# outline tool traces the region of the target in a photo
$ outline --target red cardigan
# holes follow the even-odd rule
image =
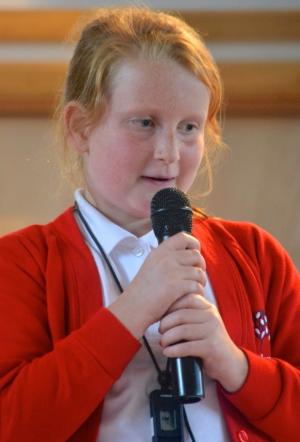
[[[61,442],[66,441],[95,442],[100,424],[101,404],[106,394],[139,348],[140,344],[120,322],[105,308],[101,306],[101,286],[95,262],[79,231],[71,208],[47,226],[33,226],[0,238],[0,403],[1,407],[0,442]],[[193,233],[201,241],[209,275],[223,320],[233,341],[244,350],[249,362],[249,374],[242,388],[233,394],[228,394],[218,386],[219,399],[232,441],[299,441],[300,371],[300,280],[298,272],[283,249],[270,235],[253,225],[209,218],[204,220],[195,220]],[[271,336],[262,338],[263,327],[253,321],[253,314],[260,311],[266,312]]]

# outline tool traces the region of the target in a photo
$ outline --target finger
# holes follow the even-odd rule
[[[195,279],[196,279],[204,288],[207,282],[207,278],[206,273],[202,268],[198,267],[194,267],[191,269]]]
[[[203,346],[203,342],[201,341],[190,341],[186,342],[181,342],[167,347],[163,349],[163,356],[173,358],[178,357],[188,357],[186,356],[202,357],[203,349],[202,351]]]
[[[177,270],[177,274],[175,275],[184,280],[191,280],[196,281],[201,284],[201,285],[204,289],[206,282],[206,276],[204,272],[200,268],[191,266],[188,266],[184,267],[178,267]]]
[[[203,256],[200,254],[200,267],[205,273],[206,271],[207,266],[206,268],[206,262]]]
[[[176,251],[176,256],[179,263],[183,265],[194,266],[196,266],[200,268],[201,268],[204,272],[206,268],[206,264],[204,259],[199,250],[195,249],[186,249],[184,250]]]
[[[204,293],[204,289],[203,287],[198,281],[189,279],[183,279],[185,278],[179,279],[180,280],[174,278],[174,280],[169,282],[167,289],[168,294],[169,292],[170,306],[183,296],[189,293],[196,293],[200,294]]]
[[[193,324],[182,324],[172,328],[168,330],[161,336],[160,341],[161,347],[165,348],[171,345],[174,345],[180,342],[185,341],[190,341],[201,340],[205,339],[208,335],[207,327],[206,324],[201,324],[195,323]]]
[[[200,251],[201,249],[200,243],[198,239],[189,234],[185,232],[180,232],[164,241],[161,245],[162,246],[175,250],[196,249]]]
[[[192,324],[199,324],[207,322],[208,318],[207,311],[211,307],[207,305],[202,305],[201,309],[183,309],[177,310],[167,314],[161,319],[159,328],[159,332],[162,334],[166,333],[169,330],[178,326],[185,324],[189,325]]]
[[[172,304],[168,310],[168,314],[169,314],[178,310],[185,309],[200,309],[209,308],[210,306],[209,301],[207,301],[204,297],[204,286],[203,288],[203,292],[201,293],[190,293],[183,296],[177,300]]]

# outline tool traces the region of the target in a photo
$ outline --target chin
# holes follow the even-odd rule
[[[151,202],[151,200],[144,202],[137,206],[136,206],[132,212],[133,218],[134,216],[137,220],[139,219],[141,220],[150,219],[151,212],[150,208]]]

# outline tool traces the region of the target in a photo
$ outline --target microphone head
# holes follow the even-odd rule
[[[178,189],[174,188],[165,188],[157,192],[154,196],[151,203],[151,218],[153,230],[157,238],[159,243],[165,239],[182,231],[189,233],[192,231],[192,210],[190,202],[185,193]]]

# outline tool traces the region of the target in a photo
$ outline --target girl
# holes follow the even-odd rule
[[[300,278],[288,255],[270,235],[254,225],[214,219],[194,209],[193,235],[181,232],[158,245],[151,228],[149,203],[158,190],[172,186],[187,193],[212,146],[221,143],[217,116],[221,103],[221,87],[219,75],[211,56],[198,35],[182,21],[169,15],[138,8],[102,9],[83,30],[70,63],[60,108],[69,168],[82,184],[75,194],[75,205],[48,225],[30,227],[3,237],[0,242],[0,316],[1,442],[118,441],[151,441],[149,394],[158,387],[157,372],[165,367],[167,358],[192,356],[202,360],[205,377],[205,400],[184,407],[187,417],[180,440],[207,441],[297,441],[299,425],[296,411],[300,398],[299,346],[300,320]],[[147,338],[149,349],[143,344],[142,335]]]

